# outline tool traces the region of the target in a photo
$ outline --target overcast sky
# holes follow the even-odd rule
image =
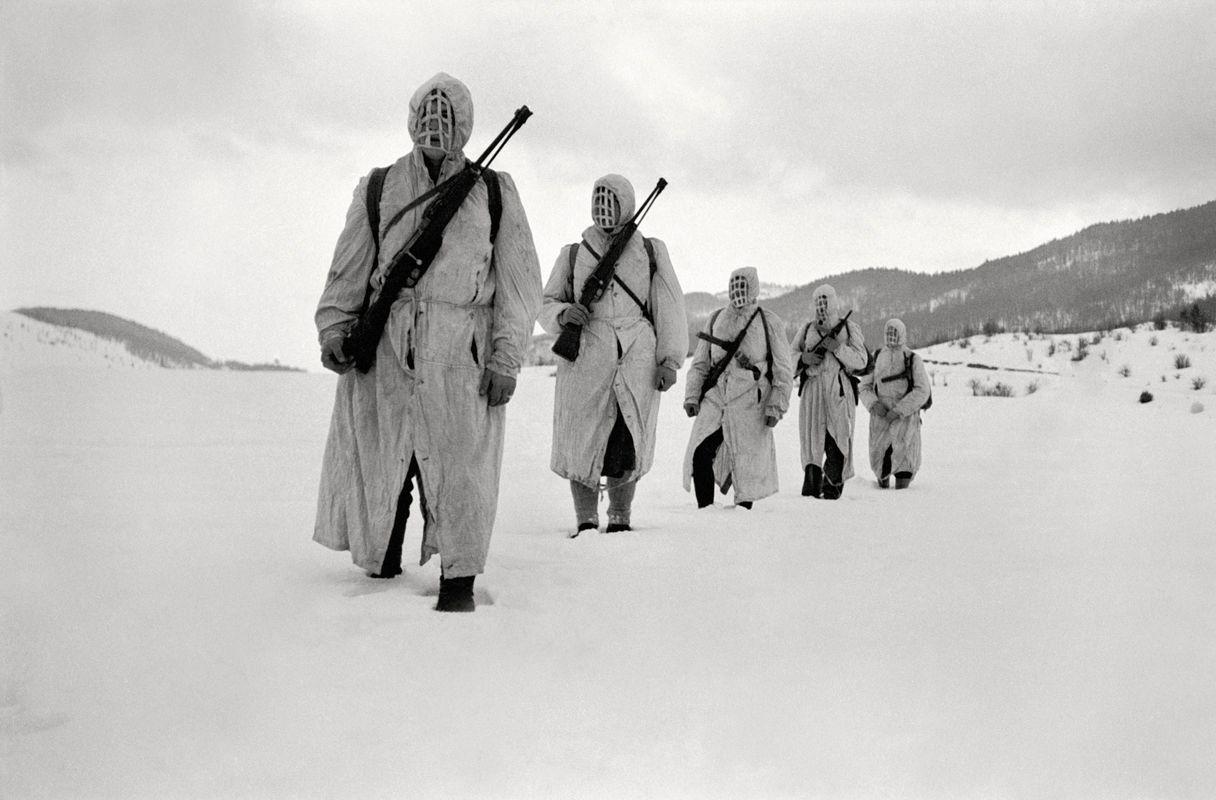
[[[721,291],[732,268],[753,264],[767,283],[804,284],[837,272],[880,265],[931,272],[972,267],[1098,222],[1160,212],[1216,200],[1216,13],[1210,3],[610,3],[376,3],[284,2],[80,3],[5,1],[0,7],[0,162],[2,169],[0,309],[36,304],[113,312],[176,336],[213,357],[317,365],[313,313],[352,191],[360,176],[408,151],[407,100],[417,85],[442,69],[465,81],[473,95],[477,118],[468,152],[475,157],[522,103],[535,114],[495,163],[519,184],[546,276],[560,249],[589,223],[590,184],[608,171],[626,175],[643,197],[661,175],[671,183],[642,228],[668,243],[685,290]]]

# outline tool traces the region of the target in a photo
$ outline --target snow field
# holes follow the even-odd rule
[[[548,471],[553,368],[526,369],[510,407],[498,524],[475,615],[434,614],[439,568],[410,566],[396,581],[371,581],[342,555],[310,542],[317,481],[333,392],[333,376],[156,370],[0,369],[0,797],[638,797],[1203,797],[1216,782],[1210,751],[1216,728],[1216,563],[1210,481],[1216,470],[1213,412],[1190,414],[1190,402],[1211,392],[1173,389],[1140,406],[1134,372],[1172,356],[1170,343],[1215,377],[1216,336],[1159,332],[1159,345],[1127,341],[1134,378],[1121,378],[1115,354],[1065,364],[1032,396],[1019,389],[1029,375],[945,366],[925,422],[925,468],[908,491],[877,490],[865,454],[868,415],[859,409],[854,478],[837,503],[800,498],[796,410],[777,427],[782,492],[749,512],[722,504],[702,512],[681,488],[680,469],[689,428],[679,385],[663,399],[656,467],[638,489],[632,533],[566,538],[574,519],[567,485]],[[1016,398],[973,397],[966,381],[971,374],[1015,380]],[[976,341],[964,361],[999,362]],[[1026,362],[1024,343],[990,342]]]

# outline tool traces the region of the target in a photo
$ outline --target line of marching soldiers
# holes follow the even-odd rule
[[[314,540],[346,552],[374,578],[391,578],[401,573],[404,532],[414,498],[423,517],[420,564],[439,554],[441,569],[438,611],[473,611],[473,579],[484,570],[497,505],[505,418],[536,320],[550,333],[582,329],[576,359],[560,361],[556,373],[551,469],[570,483],[578,533],[599,527],[601,481],[608,497],[606,532],[629,530],[636,483],[652,467],[660,394],[673,386],[689,346],[683,294],[664,242],[632,232],[636,201],[632,185],[620,175],[605,175],[592,186],[591,222],[578,241],[562,248],[543,290],[531,231],[513,181],[508,174],[484,169],[441,232],[441,243],[420,279],[395,292],[370,365],[360,369],[345,344],[411,235],[427,226],[425,201],[467,168],[463,151],[472,127],[472,102],[465,84],[441,72],[418,89],[408,105],[413,149],[387,168],[373,171],[356,187],[316,314],[322,364],[340,374],[323,465]],[[870,363],[860,329],[826,284],[814,291],[814,317],[789,345],[783,320],[758,305],[759,281],[755,268],[743,268],[729,278],[727,305],[712,314],[698,339],[687,375],[684,408],[695,420],[684,463],[685,487],[693,486],[699,507],[711,506],[716,486],[745,508],[778,490],[773,431],[786,412],[797,381],[804,495],[835,500],[851,475],[853,432],[858,396],[870,411],[871,461],[883,487],[893,474],[898,489],[907,486],[920,465],[920,410],[929,395],[929,380],[921,360],[908,352],[903,324],[887,322],[884,346]],[[587,288],[610,250],[620,252],[609,280],[586,302]]]

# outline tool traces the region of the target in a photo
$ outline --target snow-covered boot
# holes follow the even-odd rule
[[[614,518],[610,516],[608,525],[605,530],[606,533],[626,532],[633,530],[627,518]]]
[[[473,593],[473,584],[476,576],[467,576],[448,579],[441,576],[439,594],[435,610],[449,612],[471,612],[475,610],[475,603]]]
[[[913,475],[910,473],[900,472],[902,473],[896,473],[895,478],[895,489],[907,489],[911,482]]]
[[[801,492],[802,496],[809,496],[818,498],[822,496],[822,471],[820,467],[815,465],[807,465],[805,469],[804,481]]]

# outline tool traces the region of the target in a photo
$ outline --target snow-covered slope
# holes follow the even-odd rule
[[[158,368],[158,365],[135,356],[120,343],[80,330],[41,322],[13,312],[0,312],[0,369],[18,370],[68,367],[85,369],[108,368],[141,369]]]
[[[1015,395],[1031,394],[1039,389],[1057,387],[1064,381],[1079,383],[1085,390],[1105,389],[1134,400],[1145,390],[1157,400],[1191,403],[1208,401],[1216,390],[1216,332],[1198,334],[1171,326],[1159,331],[1148,323],[1131,328],[1073,334],[998,334],[990,337],[978,336],[919,350],[936,383],[961,382],[973,390],[992,391],[1000,382]]]
[[[473,797],[686,798],[791,797],[1202,797],[1216,784],[1210,743],[1216,739],[1216,538],[1212,534],[1211,482],[1216,470],[1216,416],[1189,410],[1213,390],[1185,388],[1190,372],[1211,373],[1216,334],[1141,331],[1118,342],[1107,336],[1082,363],[1011,336],[929,351],[936,359],[1060,371],[1054,376],[936,364],[935,406],[925,415],[925,467],[908,491],[878,490],[863,456],[840,502],[800,498],[796,413],[776,428],[782,492],[746,511],[722,505],[699,512],[678,474],[689,429],[676,388],[663,399],[656,466],[637,492],[634,533],[565,538],[573,523],[568,486],[548,470],[553,368],[525,369],[509,413],[500,510],[487,573],[477,580],[478,612],[454,617],[433,613],[437,564],[378,582],[310,540],[322,449],[335,387],[332,375],[160,370],[84,370],[68,366],[0,371],[0,797]],[[1012,380],[1015,397],[973,396],[969,377]],[[1166,364],[1185,352],[1194,362],[1177,380]],[[1142,383],[1165,387],[1149,405],[1136,402]],[[859,410],[856,447],[865,453],[867,414]]]

